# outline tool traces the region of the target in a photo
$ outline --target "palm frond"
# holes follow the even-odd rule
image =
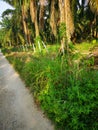
[[[16,10],[10,9],[5,10],[2,14],[2,18],[3,17],[10,15],[13,15],[15,11]]]

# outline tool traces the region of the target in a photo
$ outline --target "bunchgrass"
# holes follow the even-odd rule
[[[34,55],[31,54],[19,55],[19,53],[7,56],[8,60],[14,65],[16,69],[20,74],[22,78],[25,82],[27,86],[28,87],[29,87],[35,98],[35,101],[40,104],[41,108],[44,110],[47,115],[56,125],[56,129],[63,130],[97,130],[98,128],[98,117],[97,119],[98,111],[98,71],[90,70],[92,69],[88,68],[88,64],[86,63],[79,65],[79,63],[75,63],[73,59],[73,57],[69,58],[65,56],[60,58],[61,57],[54,57],[54,53],[52,51],[51,54],[47,53],[47,55],[43,53],[37,53]]]

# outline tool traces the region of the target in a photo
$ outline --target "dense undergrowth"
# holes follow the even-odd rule
[[[52,120],[56,125],[56,129],[63,130],[97,130],[98,128],[98,117],[97,119],[98,111],[98,71],[88,69],[88,63],[84,63],[80,66],[77,62],[76,64],[71,56],[70,60],[65,56],[61,58],[60,57],[56,57],[53,55],[40,53],[34,55],[30,53],[26,53],[22,52],[23,53],[15,53],[8,55],[7,56],[8,60],[12,63],[15,68],[20,74],[22,78],[25,82],[27,87],[29,87],[35,98],[35,100],[42,108]]]

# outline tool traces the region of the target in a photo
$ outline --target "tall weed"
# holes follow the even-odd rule
[[[21,75],[25,81],[26,85],[30,87],[33,93],[35,98],[40,102],[42,108],[47,114],[55,123],[57,127],[57,129],[64,130],[97,130],[98,128],[98,117],[97,119],[98,111],[98,71],[90,70],[86,64],[82,64],[82,66],[80,66],[72,61],[66,58],[67,57],[58,58],[54,58],[43,56],[35,56],[28,62],[24,62],[24,66],[23,63],[18,61],[23,58],[17,59],[10,57],[11,61],[18,67],[16,67],[19,72],[21,71]]]

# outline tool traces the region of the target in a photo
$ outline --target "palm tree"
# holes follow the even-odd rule
[[[64,10],[65,8],[65,13],[66,17],[65,15],[66,28],[66,32],[68,43],[71,41],[71,37],[74,31],[74,25],[72,13],[71,8],[71,4],[70,0],[65,0],[64,3],[65,1],[64,6],[65,4]]]
[[[30,11],[31,19],[34,24],[35,28],[35,34],[37,38],[39,35],[39,30],[37,16],[37,6],[36,1],[32,0],[30,0]]]
[[[23,27],[24,32],[25,36],[26,43],[30,43],[28,36],[29,36],[29,31],[27,23],[27,19],[28,17],[27,13],[27,9],[25,5],[24,0],[21,6],[22,19]]]
[[[89,0],[89,3],[91,11],[95,14],[93,25],[94,23],[96,27],[95,31],[95,35],[94,33],[95,37],[97,37],[97,31],[98,33],[97,26],[97,22],[98,10],[98,0]],[[93,32],[93,31],[92,30],[92,32]]]
[[[42,31],[44,30],[44,25],[45,19],[44,21],[45,8],[45,0],[39,0],[40,7],[39,18],[39,30]]]
[[[71,8],[73,17],[74,25],[76,23],[77,11],[78,10],[77,5],[79,5],[78,1],[79,2],[78,0],[72,0]]]
[[[56,12],[55,5],[56,1],[54,0],[52,0],[51,3],[50,16],[50,25],[53,33],[56,38],[57,32],[56,19]]]
[[[3,44],[7,44],[8,42],[8,45],[12,45],[13,41],[13,38],[11,38],[12,34],[12,27],[11,20],[9,18],[5,17],[6,18],[3,18],[2,22],[0,22],[1,27],[2,29],[1,28],[3,35],[3,41],[2,39]]]
[[[15,8],[17,11],[16,18],[17,16],[19,21],[20,19],[22,22],[24,35],[26,43],[30,43],[29,44],[31,43],[30,34],[30,33],[27,22],[28,16],[27,12],[28,14],[29,0],[17,0],[19,1],[15,0],[2,0],[8,3],[14,7],[15,7]]]
[[[23,34],[22,17],[23,16],[19,14],[22,14],[20,2],[17,3],[15,0],[14,2],[10,0],[11,1],[7,0],[3,0],[5,1],[12,5],[14,8],[15,9],[10,10],[12,9],[9,9],[5,11],[4,12],[2,15],[4,17],[8,15],[11,15],[11,20],[10,18],[11,24],[10,29],[12,26],[12,32],[13,36],[12,39],[14,39],[14,44],[16,42],[17,45],[20,43],[24,44],[25,42],[24,38],[22,37],[24,37]]]
[[[66,27],[66,43],[67,41],[66,45],[66,49],[68,52],[68,47],[69,45],[68,44],[70,43],[72,34],[73,34],[74,30],[74,24],[72,14],[71,8],[71,4],[70,0],[63,0],[65,1],[59,0],[59,4],[60,16],[60,21],[61,25],[63,23],[65,23]],[[61,46],[60,50],[64,53],[65,43],[65,37],[63,37],[61,41]]]

